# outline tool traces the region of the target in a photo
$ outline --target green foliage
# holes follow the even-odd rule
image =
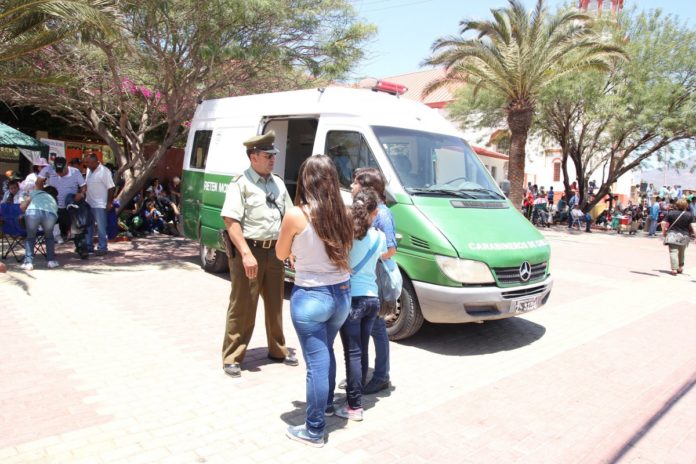
[[[204,99],[325,85],[328,81],[344,76],[363,56],[362,45],[375,31],[373,26],[359,22],[350,4],[343,0],[122,0],[118,4],[122,25],[121,36],[117,39],[90,30],[41,49],[34,57],[44,63],[44,76],[59,74],[70,77],[70,82],[58,91],[30,82],[0,91],[0,96],[17,104],[31,104],[92,130],[108,143],[115,155],[119,175],[126,178],[126,196],[134,192],[167,149],[185,132],[185,124],[192,116],[199,101]],[[157,145],[154,155],[145,158],[145,142]]]
[[[696,32],[672,17],[663,15],[659,10],[646,13],[638,13],[634,10],[619,15],[618,23],[603,32],[612,35],[615,41],[622,42],[630,60],[617,63],[609,73],[590,73],[560,80],[546,89],[540,99],[539,130],[553,139],[562,147],[565,157],[574,164],[579,178],[586,183],[600,166],[608,165],[608,173],[600,190],[606,189],[621,176],[651,157],[672,149],[676,143],[694,139],[696,132]]]
[[[109,0],[36,0],[29,2],[25,0],[0,0],[0,62],[8,62],[38,51],[82,30],[88,29],[112,38],[115,34],[114,24],[117,20],[113,6],[114,2]]]
[[[528,13],[519,0],[509,0],[509,8],[491,10],[494,21],[463,20],[460,24],[460,35],[441,38],[433,44],[434,55],[424,62],[429,65],[443,66],[448,70],[445,78],[432,84],[426,91],[431,91],[452,81],[462,81],[473,86],[473,97],[480,89],[486,89],[504,97],[509,109],[520,107],[533,107],[540,90],[561,77],[590,69],[608,69],[615,58],[623,56],[622,48],[602,40],[591,26],[591,17],[580,13],[574,9],[563,10],[554,16],[549,15],[542,0],[538,0],[535,9]],[[472,31],[476,36],[468,37]]]
[[[469,88],[461,97],[462,101],[453,108],[455,116],[469,122],[473,113],[479,112],[479,124],[489,124],[505,117],[511,133],[511,141],[509,177],[512,184],[511,197],[513,203],[521,203],[524,172],[526,138],[533,121],[538,97],[545,88],[563,77],[575,75],[583,71],[608,70],[615,59],[625,57],[622,48],[604,40],[592,26],[592,18],[574,9],[563,9],[553,16],[548,13],[543,0],[538,0],[534,9],[528,13],[520,0],[508,0],[508,8],[490,10],[494,20],[462,20],[460,26],[459,35],[440,38],[432,45],[433,55],[423,64],[446,67],[446,75],[426,88],[425,94],[454,82],[465,82]],[[482,94],[482,99],[475,98]]]

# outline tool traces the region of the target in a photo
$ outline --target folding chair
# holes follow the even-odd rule
[[[21,207],[17,204],[2,204],[0,207],[0,217],[2,217],[2,230],[3,234],[2,241],[2,259],[6,259],[11,252],[17,262],[23,261],[23,256],[17,254],[18,251],[24,251],[25,242],[27,234],[25,229],[20,223],[19,219],[22,214]],[[38,231],[37,234],[34,247],[34,255],[40,254],[46,257],[44,231]]]
[[[24,241],[26,237],[26,231],[20,226],[19,217],[21,214],[21,210],[18,204],[2,204],[0,207],[0,214],[2,217],[2,230],[3,234],[2,241],[2,259],[6,259],[11,253],[18,262],[22,262],[22,257],[18,256],[17,251],[24,251]]]

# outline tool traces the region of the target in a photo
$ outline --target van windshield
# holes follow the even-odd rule
[[[405,189],[412,195],[438,195],[455,196],[474,199],[504,199],[498,188],[473,151],[461,138],[441,134],[384,126],[372,126],[373,130]]]

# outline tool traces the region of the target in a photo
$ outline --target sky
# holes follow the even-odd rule
[[[378,33],[366,47],[366,57],[361,64],[356,67],[351,77],[356,80],[365,77],[379,78],[419,71],[423,60],[429,56],[431,44],[440,37],[457,33],[461,19],[491,19],[490,8],[500,8],[508,4],[506,0],[348,0],[353,6],[361,19],[378,27]],[[696,0],[624,0],[624,8],[635,6],[640,10],[662,9],[666,13],[673,15],[692,26],[696,26]],[[547,4],[552,8],[567,3],[567,0],[547,0]],[[530,10],[535,4],[535,0],[522,0]],[[609,4],[609,0],[605,0],[605,5]]]

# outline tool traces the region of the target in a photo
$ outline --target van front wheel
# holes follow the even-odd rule
[[[200,248],[201,267],[207,272],[214,273],[224,273],[228,268],[228,263],[226,254],[218,250],[209,247],[201,243],[199,246]]]
[[[386,321],[388,337],[392,340],[399,340],[407,338],[415,334],[421,328],[424,319],[413,286],[408,278],[404,276],[402,292],[397,305],[396,314],[392,316],[387,316]]]

